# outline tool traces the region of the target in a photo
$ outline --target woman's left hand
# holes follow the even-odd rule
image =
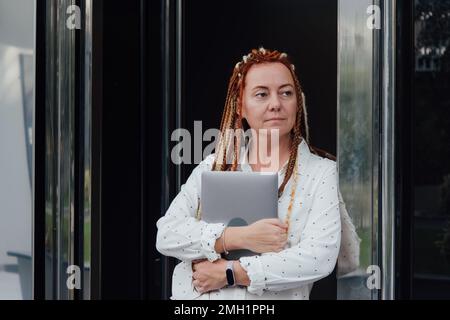
[[[198,261],[193,261],[192,265],[193,271],[193,284],[197,291],[201,293],[204,293],[222,288],[227,285],[226,272],[227,260],[223,259],[218,259],[217,261],[211,262],[207,260]]]

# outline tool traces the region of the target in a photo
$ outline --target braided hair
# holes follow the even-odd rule
[[[295,67],[290,60],[286,53],[282,53],[276,50],[270,50],[262,48],[256,49],[252,49],[248,55],[243,56],[243,60],[236,64],[229,82],[225,104],[220,127],[220,138],[216,148],[215,159],[212,168],[213,171],[236,171],[238,166],[239,152],[241,149],[241,136],[233,134],[233,132],[246,129],[248,125],[242,117],[242,99],[245,82],[245,78],[249,70],[252,66],[257,64],[279,62],[286,66],[290,72],[294,81],[297,100],[297,107],[296,118],[294,126],[290,133],[291,137],[290,154],[284,179],[278,190],[278,196],[280,198],[293,172],[296,161],[298,148],[303,137],[309,145],[309,131],[307,119],[307,113],[305,105],[305,98],[299,80],[295,73]],[[232,162],[228,161],[230,152],[232,153]]]

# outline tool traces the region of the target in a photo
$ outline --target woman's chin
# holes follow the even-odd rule
[[[264,129],[267,134],[269,134],[273,135],[278,134],[279,136],[283,136],[286,132],[290,132],[284,128],[284,126],[277,125],[273,124],[275,125],[267,125],[262,128],[263,129]]]
[[[266,123],[264,127],[266,129],[271,131],[273,130],[277,130],[281,132],[284,131],[284,126],[280,124],[276,123]]]

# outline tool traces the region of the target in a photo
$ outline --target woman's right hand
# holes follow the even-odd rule
[[[246,249],[250,250],[257,253],[276,252],[282,251],[284,249],[287,242],[287,225],[279,220],[280,219],[264,219],[257,221],[250,225],[245,227],[243,243]]]

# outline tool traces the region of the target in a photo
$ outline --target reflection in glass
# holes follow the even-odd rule
[[[91,187],[91,178],[92,174],[91,167],[91,142],[92,124],[91,120],[92,106],[92,44],[92,0],[85,0],[85,14],[84,39],[84,58],[83,62],[84,66],[84,131],[84,144],[82,148],[84,148],[84,171],[84,188],[83,193],[84,197],[82,207],[83,219],[83,255],[82,259],[84,267],[83,274],[83,299],[90,300],[91,266],[91,210],[92,206]]]
[[[0,299],[32,299],[32,198],[33,175],[32,171],[33,123],[34,103],[33,99],[34,81],[34,0],[18,1],[0,0],[0,178]]]
[[[67,9],[76,4],[74,0],[46,1],[46,75],[47,79],[46,90],[46,188],[45,192],[46,198],[46,299],[90,299],[91,223],[91,132],[92,42],[92,0],[77,1],[80,6],[81,20],[80,31],[67,27],[68,18]],[[71,281],[74,270],[69,266],[76,266],[80,272],[80,289],[69,288],[67,283]],[[76,104],[75,95],[77,82],[75,76],[79,74],[80,83],[78,104]],[[74,45],[76,33],[80,34],[79,46]],[[80,68],[75,65],[77,49]],[[75,143],[79,144],[77,149],[79,153],[75,154]],[[76,192],[80,193],[76,201]]]
[[[46,67],[48,79],[46,89],[46,200],[46,299],[73,299],[74,291],[67,288],[67,267],[75,264],[74,249],[74,142],[74,111],[75,103],[74,92],[75,70],[75,33],[66,26],[67,16],[66,12],[68,7],[74,4],[73,0],[47,1]]]
[[[378,220],[377,201],[378,183],[377,179],[376,142],[374,137],[377,127],[375,111],[373,107],[374,95],[374,75],[373,66],[376,60],[373,54],[373,31],[367,27],[367,19],[366,10],[374,2],[358,0],[340,0],[338,10],[338,86],[339,90],[338,105],[338,160],[340,189],[350,216],[361,239],[360,248],[360,266],[358,270],[338,277],[338,299],[377,299],[377,290],[368,290],[366,283],[368,275],[366,271],[369,265],[378,265],[377,246],[377,228]]]
[[[413,146],[413,178],[414,190],[413,235],[414,239],[413,252],[413,298],[450,298],[450,137],[450,0],[434,0],[416,1],[414,11],[414,32],[415,62],[413,91],[414,95]]]

